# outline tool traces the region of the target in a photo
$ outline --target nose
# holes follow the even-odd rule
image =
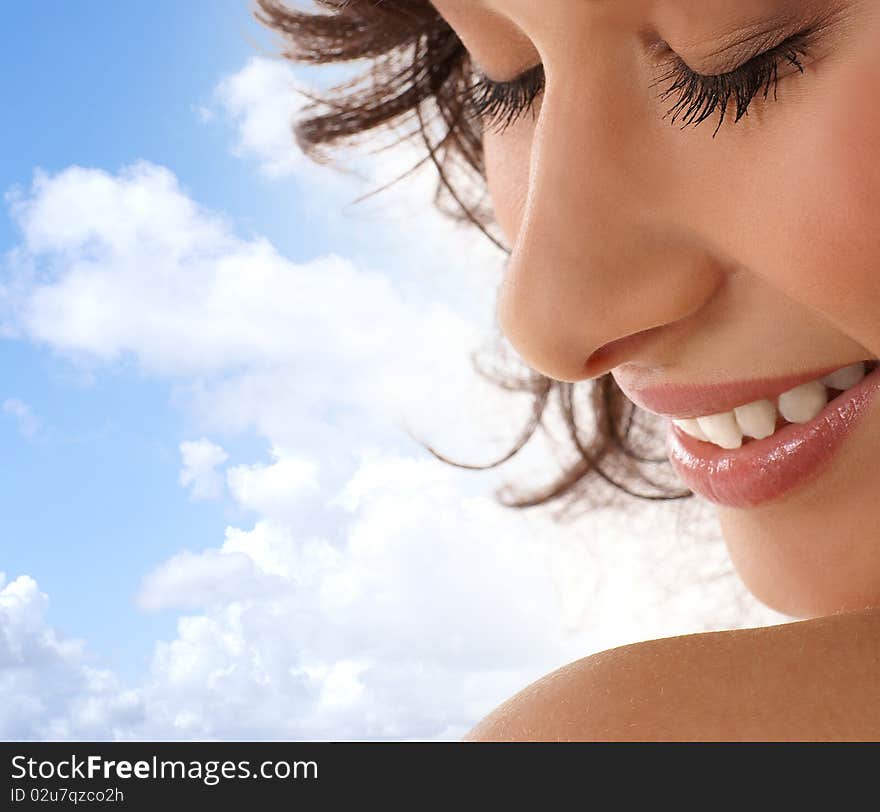
[[[683,136],[667,124],[672,135],[662,134],[653,114],[632,101],[633,91],[617,89],[608,74],[586,77],[583,66],[571,65],[557,73],[577,77],[577,81],[554,81],[548,68],[544,95],[532,141],[528,186],[497,300],[497,319],[508,340],[530,367],[553,379],[572,382],[598,376],[612,367],[586,363],[591,355],[606,344],[680,320],[700,309],[721,284],[720,268],[686,225],[681,196],[687,194],[686,176],[665,151],[675,152],[668,139]],[[663,329],[652,331],[655,339]]]

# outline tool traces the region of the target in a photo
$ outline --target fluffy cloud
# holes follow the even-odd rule
[[[297,181],[313,208],[345,234],[363,226],[374,249],[366,248],[370,255],[380,257],[382,272],[394,278],[395,264],[402,269],[398,280],[408,286],[416,285],[428,300],[445,302],[474,322],[484,325],[493,317],[493,281],[497,281],[504,255],[492,243],[469,226],[438,215],[434,203],[438,177],[419,139],[400,138],[413,128],[413,123],[392,130],[374,129],[360,145],[349,144],[331,171],[304,159],[293,140],[292,126],[301,115],[307,96],[316,90],[304,82],[289,62],[253,56],[241,70],[223,79],[214,91],[215,118],[232,126],[237,154],[252,161],[263,177],[272,182]],[[351,77],[353,66],[321,66],[319,75],[332,83]]]
[[[181,608],[201,595],[206,612],[179,621],[177,640],[157,648],[147,696],[162,697],[164,717],[152,717],[159,726],[185,717],[188,727],[178,733],[237,737],[251,734],[263,738],[429,738],[463,734],[473,722],[474,712],[535,677],[563,657],[552,577],[547,571],[545,542],[524,532],[518,517],[501,510],[488,497],[463,498],[456,474],[425,459],[387,458],[366,459],[333,501],[351,517],[329,538],[316,537],[294,527],[261,520],[251,532],[228,530],[224,547],[170,561],[143,583],[143,604],[168,606],[176,593]],[[255,572],[265,579],[281,579],[256,592]],[[254,570],[245,572],[238,562],[246,555]],[[248,696],[246,722],[239,705]],[[215,600],[226,589],[225,602]]]
[[[63,638],[47,625],[48,597],[40,591],[35,580],[25,575],[8,582],[5,573],[0,572],[0,691],[4,700],[0,705],[0,737],[7,740],[93,740],[113,737],[141,724],[143,708],[137,691],[123,688],[111,672],[90,666],[84,641]]]
[[[146,576],[136,597],[137,606],[149,612],[168,608],[209,607],[221,605],[233,600],[266,595],[274,587],[276,591],[283,585],[272,583],[257,567],[250,556],[230,548],[219,551],[210,549],[198,554],[184,550],[170,558]]]
[[[227,461],[228,455],[223,449],[206,438],[195,441],[182,441],[179,447],[183,464],[179,479],[181,486],[191,486],[190,495],[195,500],[219,499],[223,491],[223,476],[215,469]]]
[[[288,176],[304,169],[304,157],[293,145],[292,124],[293,118],[308,100],[302,92],[309,90],[296,79],[288,62],[253,56],[241,70],[221,80],[213,95],[227,118],[236,128],[237,140],[233,147],[233,154],[256,158],[261,171],[269,178]],[[212,115],[209,109],[200,114],[204,117]]]
[[[229,469],[226,473],[230,491],[241,506],[270,517],[283,517],[298,507],[298,495],[302,490],[314,494],[320,492],[317,478],[318,464],[313,460],[292,456],[284,456],[279,449],[271,449],[274,460],[271,464],[240,465]]]

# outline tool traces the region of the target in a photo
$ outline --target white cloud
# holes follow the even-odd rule
[[[177,381],[179,399],[193,409],[206,431],[254,429],[303,458],[321,461],[337,479],[347,473],[347,449],[388,440],[390,423],[415,414],[450,434],[465,391],[488,405],[507,402],[492,386],[473,379],[466,355],[480,340],[480,329],[426,291],[400,285],[388,275],[333,255],[298,264],[285,259],[264,238],[241,239],[219,215],[201,208],[184,194],[171,171],[142,161],[114,175],[98,170],[73,167],[52,176],[38,171],[30,194],[19,193],[12,208],[25,239],[8,259],[16,286],[16,305],[7,315],[17,334],[47,345],[85,366],[133,359],[147,372]],[[466,265],[447,273],[449,284],[468,275]]]
[[[111,672],[90,665],[84,642],[59,636],[46,622],[48,597],[40,591],[34,578],[22,575],[7,583],[5,573],[0,572],[0,693],[4,697],[0,707],[0,738],[7,740],[96,740],[112,737],[121,730],[139,726],[143,710],[137,691],[123,689]]]
[[[319,493],[317,474],[319,467],[317,461],[295,456],[286,456],[278,449],[271,449],[275,461],[270,464],[240,465],[227,470],[227,479],[230,491],[238,502],[244,507],[270,517],[284,517],[295,512],[299,505],[299,494],[303,491],[313,494]]]
[[[196,112],[202,122],[207,123],[213,121],[216,117],[216,113],[209,107],[202,105],[198,105],[193,108]]]
[[[434,737],[453,728],[461,735],[468,728],[473,707],[484,705],[486,681],[470,679],[476,671],[495,673],[502,691],[536,676],[559,655],[554,627],[555,599],[549,586],[541,542],[525,534],[519,522],[482,496],[463,500],[454,473],[423,459],[383,459],[366,460],[342,494],[353,521],[338,525],[334,539],[319,539],[290,527],[261,521],[251,532],[229,530],[222,550],[204,551],[200,565],[193,556],[164,565],[144,588],[145,595],[167,595],[168,578],[180,579],[180,569],[200,574],[178,585],[181,606],[191,603],[193,594],[214,595],[212,579],[219,590],[228,590],[225,605],[216,602],[202,615],[180,621],[177,641],[157,648],[149,690],[162,695],[166,717],[155,721],[161,725],[186,712],[192,735],[245,735],[248,730],[260,738],[385,738]],[[219,556],[247,555],[262,574],[283,579],[285,585],[255,593],[251,578],[233,577],[216,563]],[[249,721],[243,722],[236,702],[248,696]]]
[[[409,397],[400,377],[401,367],[419,371],[428,365],[417,358],[426,351],[458,346],[474,337],[474,329],[441,303],[420,301],[401,290],[383,273],[355,266],[350,260],[331,255],[300,264],[284,259],[264,238],[242,239],[215,213],[203,211],[184,194],[170,170],[141,161],[113,176],[101,170],[72,167],[53,176],[37,172],[30,198],[19,197],[13,212],[24,234],[27,262],[20,255],[18,269],[24,274],[37,265],[45,272],[28,287],[21,286],[15,315],[20,333],[65,353],[110,362],[130,352],[147,371],[166,376],[217,376],[224,372],[274,370],[280,365],[299,365],[307,376],[299,382],[302,408],[320,408],[332,398],[369,404],[374,396],[383,412],[390,400]]]
[[[231,550],[207,550],[197,554],[185,550],[173,556],[146,576],[135,599],[138,606],[148,612],[169,608],[210,607],[245,597],[264,595],[276,585],[260,571],[248,555]]]
[[[2,405],[3,412],[16,418],[19,432],[25,438],[31,440],[36,439],[42,428],[42,421],[34,414],[29,406],[17,398],[9,398],[4,401]]]
[[[372,256],[381,256],[382,270],[393,277],[395,263],[402,268],[399,280],[445,302],[472,321],[483,324],[492,317],[492,283],[498,280],[503,254],[473,228],[440,216],[433,205],[438,178],[419,138],[398,140],[413,131],[413,122],[390,129],[376,128],[358,144],[341,151],[329,169],[305,159],[295,143],[292,129],[310,95],[322,92],[303,76],[307,69],[278,58],[252,57],[242,69],[220,81],[214,93],[219,115],[232,124],[236,135],[236,153],[254,160],[262,175],[271,180],[298,180],[314,211],[320,211],[325,222],[336,222],[341,234],[363,227],[372,245]],[[343,66],[320,66],[321,78],[350,79],[353,65]],[[390,183],[390,187],[376,195],[358,199]],[[391,183],[405,174],[403,182]]]
[[[264,57],[252,57],[240,71],[223,79],[215,89],[215,98],[227,118],[236,125],[238,139],[232,150],[235,155],[256,158],[261,171],[269,178],[288,176],[302,169],[305,160],[294,144],[292,130],[293,117],[308,101],[301,91],[308,89],[295,79],[289,64],[278,59],[268,59]]]
[[[217,499],[222,496],[224,482],[222,474],[215,469],[227,461],[228,455],[223,449],[205,438],[195,441],[182,441],[179,447],[183,463],[179,478],[180,484],[185,487],[191,486],[190,495],[194,500],[208,500]]]

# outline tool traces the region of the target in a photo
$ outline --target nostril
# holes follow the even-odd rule
[[[624,362],[633,358],[639,350],[657,334],[664,327],[662,325],[641,331],[607,343],[602,346],[592,353],[584,364],[584,370],[587,378],[593,378],[603,374],[618,366]]]

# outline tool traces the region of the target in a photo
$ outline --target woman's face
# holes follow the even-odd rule
[[[512,248],[498,299],[498,320],[511,343],[533,368],[556,380],[579,381],[611,371],[625,392],[635,384],[704,384],[784,376],[880,358],[880,2],[862,0],[433,0],[485,75],[506,82],[542,63],[545,85],[533,108],[505,129],[488,126],[484,139],[487,174],[497,219]],[[749,507],[718,506],[720,523],[735,566],[756,596],[780,611],[803,617],[880,605],[880,406],[878,402],[821,472],[777,498]],[[679,97],[658,98],[672,51],[696,74],[724,75],[806,29],[811,31],[796,59],[779,61],[776,88],[758,92],[738,122],[735,94],[717,133],[718,111],[695,127],[663,117]],[[653,327],[642,342],[618,345],[613,355],[598,348]]]

